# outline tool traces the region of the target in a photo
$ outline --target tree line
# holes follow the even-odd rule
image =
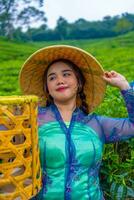
[[[80,18],[72,23],[69,23],[66,19],[61,16],[59,18],[54,29],[50,29],[47,25],[47,19],[44,12],[43,8],[44,0],[32,0],[32,4],[30,0],[0,0],[0,35],[9,38],[7,39],[12,39],[24,41],[40,41],[61,40],[84,39],[111,37],[126,33],[134,30],[134,14],[125,13],[111,17],[112,16],[105,16],[102,20],[94,21],[90,21]],[[34,24],[40,24],[40,26],[33,28],[31,25]]]

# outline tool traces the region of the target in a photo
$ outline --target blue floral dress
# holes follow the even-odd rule
[[[36,198],[42,200],[104,200],[103,194],[100,187],[99,180],[99,170],[102,160],[104,143],[116,142],[121,140],[125,140],[129,138],[134,137],[134,84],[132,84],[131,89],[122,91],[121,92],[125,101],[128,112],[128,118],[111,118],[100,116],[93,114],[86,115],[77,107],[73,113],[72,118],[70,122],[64,122],[57,107],[53,104],[48,107],[44,108],[39,108],[39,114],[38,118],[39,122],[39,137],[40,155],[41,165],[43,176],[43,185],[42,189]]]

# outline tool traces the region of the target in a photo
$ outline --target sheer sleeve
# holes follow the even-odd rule
[[[38,123],[38,127],[40,127],[44,122],[44,115],[46,110],[45,107],[42,107],[38,106],[38,118],[37,119]]]
[[[97,116],[98,120],[99,124],[100,122],[101,129],[103,133],[105,139],[105,143],[118,142],[116,141],[125,140],[134,137],[134,82],[133,82],[131,83],[130,84],[131,88],[127,90],[123,90],[121,91],[123,98],[124,98],[128,113],[128,118],[110,118],[101,116]]]

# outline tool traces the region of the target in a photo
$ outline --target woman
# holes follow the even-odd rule
[[[114,71],[108,72],[104,72],[97,60],[91,55],[81,49],[69,46],[60,45],[58,46],[51,46],[40,50],[34,53],[25,63],[21,71],[20,78],[20,83],[23,93],[28,94],[35,94],[45,101],[47,102],[45,107],[39,107],[39,113],[38,117],[39,127],[39,136],[40,156],[43,179],[43,187],[36,199],[47,200],[77,200],[75,199],[84,200],[88,199],[95,200],[100,200],[104,199],[99,183],[99,179],[98,175],[100,166],[102,160],[103,148],[104,144],[134,137],[134,92],[133,85],[130,86],[124,76]],[[106,86],[106,83],[118,88],[122,94],[127,106],[129,118],[123,119],[116,119],[95,115],[92,111],[99,105],[103,98]]]

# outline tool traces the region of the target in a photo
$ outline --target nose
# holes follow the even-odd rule
[[[65,84],[64,83],[64,81],[62,76],[58,76],[57,79],[57,85]]]

